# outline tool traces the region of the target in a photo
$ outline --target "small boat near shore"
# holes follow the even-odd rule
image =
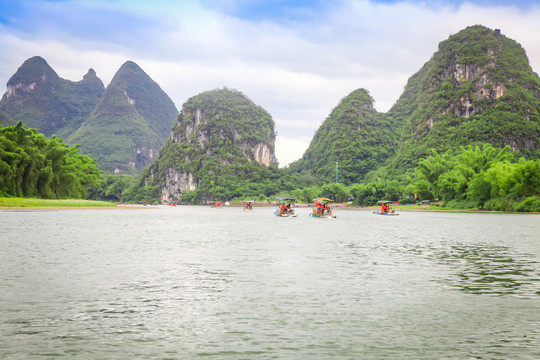
[[[244,200],[244,204],[243,209],[245,211],[252,211],[253,209],[253,200]]]
[[[376,211],[372,211],[374,215],[389,216],[397,216],[400,214],[394,210],[396,209],[391,208],[388,204],[393,204],[394,202],[395,201],[381,200],[377,202],[380,206],[381,204],[381,208]]]

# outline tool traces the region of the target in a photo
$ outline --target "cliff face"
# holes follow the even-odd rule
[[[480,26],[472,26],[452,36],[447,40],[440,43],[439,49],[420,71],[409,79],[404,92],[387,115],[397,122],[405,124],[393,168],[398,170],[415,166],[419,158],[427,156],[431,148],[440,151],[465,145],[486,142],[498,147],[510,146],[514,151],[526,156],[539,152],[540,122],[540,80],[537,74],[533,72],[523,49],[518,43],[502,35],[499,30],[493,30]]]
[[[165,202],[178,201],[186,191],[201,191],[203,200],[213,198],[211,188],[218,187],[225,181],[229,181],[233,178],[244,179],[253,176],[260,168],[277,164],[273,146],[275,142],[274,123],[268,112],[256,105],[240,92],[227,89],[221,89],[202,93],[189,99],[183,106],[170,138],[160,153],[160,158],[151,166],[147,180],[160,185],[162,190],[161,200]]]

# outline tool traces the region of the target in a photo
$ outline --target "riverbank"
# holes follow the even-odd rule
[[[27,198],[0,198],[0,209],[34,209],[59,208],[57,209],[66,208],[116,208],[118,204],[109,202],[88,200],[70,199],[55,200],[49,199]]]
[[[119,204],[110,202],[87,200],[66,199],[64,200],[39,199],[35,198],[0,198],[0,210],[42,210],[53,209],[57,210],[66,209],[155,209],[159,207],[155,206],[145,206],[142,204]],[[415,211],[438,212],[480,213],[518,213],[479,209],[464,209],[443,207],[438,203],[417,205],[415,204],[392,206],[396,211],[401,212]],[[374,211],[381,208],[378,206],[355,206],[345,202],[343,203],[333,203],[331,208],[342,210],[370,210]],[[252,207],[276,207],[275,202],[255,202]],[[314,204],[302,203],[297,203],[296,208],[305,208],[312,207]],[[230,207],[243,207],[245,203],[237,202],[231,202]],[[520,212],[530,214],[532,212]],[[210,205],[201,205],[205,207]]]

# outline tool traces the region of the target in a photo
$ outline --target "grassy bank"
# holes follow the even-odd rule
[[[42,199],[34,198],[0,198],[0,208],[5,207],[11,208],[12,207],[72,207],[76,208],[81,207],[114,207],[117,205],[114,203],[100,201],[82,200],[73,199],[61,200]]]

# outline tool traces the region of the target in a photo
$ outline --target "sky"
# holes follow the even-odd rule
[[[276,0],[272,1],[242,0],[0,0],[0,93],[4,93],[9,79],[26,59],[37,55],[43,57],[61,78],[79,82],[89,69],[93,68],[106,87],[123,63],[129,60],[136,62],[169,96],[180,110],[186,100],[204,91],[226,87],[238,90],[269,112],[275,123],[276,137],[276,155],[281,167],[302,157],[314,134],[340,100],[356,89],[366,88],[375,100],[375,109],[380,112],[387,112],[400,96],[408,79],[437,51],[438,44],[466,27],[479,24],[497,30],[524,46],[534,72],[540,72],[540,1],[520,0],[421,1],[381,0]]]

